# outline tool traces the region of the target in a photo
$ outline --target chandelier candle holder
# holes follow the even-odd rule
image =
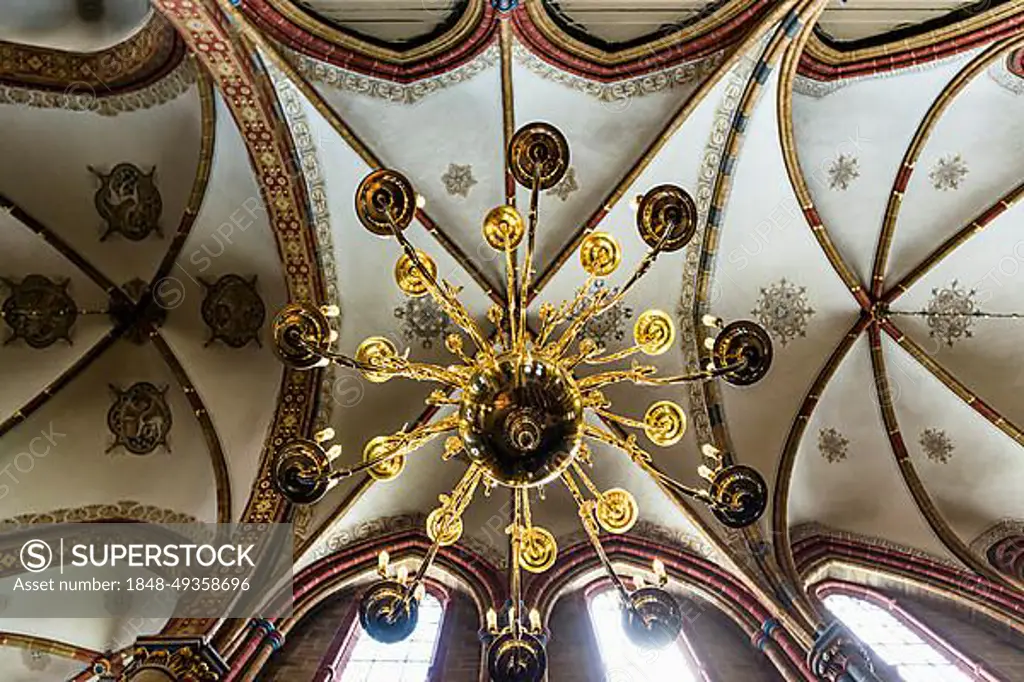
[[[484,217],[482,231],[487,244],[505,256],[506,301],[487,310],[490,333],[468,312],[451,283],[439,278],[435,260],[411,244],[405,233],[423,203],[406,177],[390,168],[374,171],[363,180],[355,195],[356,212],[363,226],[378,236],[396,239],[402,251],[394,270],[396,285],[409,297],[430,296],[460,332],[447,335],[444,346],[459,361],[447,366],[413,361],[381,335],[365,339],[352,357],[335,351],[337,307],[303,302],[288,304],[274,322],[275,352],[285,364],[304,371],[332,363],[359,371],[370,382],[381,383],[400,377],[439,384],[426,400],[428,405],[455,407],[451,415],[374,438],[364,446],[361,462],[341,469],[334,464],[341,452],[331,429],[285,444],[276,455],[274,479],[277,490],[294,504],[314,504],[343,478],[364,471],[377,480],[392,480],[402,472],[407,457],[433,440],[445,435],[443,459],[469,465],[457,486],[426,519],[426,533],[433,543],[415,576],[394,572],[385,554],[380,561],[380,580],[363,595],[359,620],[370,636],[383,642],[400,641],[414,630],[425,576],[441,548],[455,544],[463,536],[462,515],[478,488],[509,487],[514,500],[509,527],[510,545],[509,600],[500,613],[490,610],[482,635],[488,645],[487,667],[494,682],[534,682],[543,679],[546,669],[546,635],[538,612],[530,611],[524,623],[520,569],[539,574],[553,566],[559,549],[551,532],[532,523],[529,492],[559,479],[576,501],[583,528],[623,600],[624,625],[631,638],[647,646],[669,644],[678,634],[681,622],[678,605],[665,589],[668,577],[661,562],[654,563],[654,580],[631,591],[615,572],[601,544],[601,533],[629,533],[640,513],[634,495],[620,487],[601,491],[584,470],[593,459],[589,443],[612,445],[669,490],[704,503],[723,524],[737,529],[756,522],[765,510],[769,491],[761,475],[709,444],[702,446],[701,487],[686,485],[665,473],[639,441],[637,431],[659,448],[678,445],[688,425],[684,409],[668,399],[652,403],[641,420],[617,414],[601,389],[619,383],[658,387],[720,379],[737,386],[753,385],[768,373],[772,360],[772,344],[765,330],[749,320],[727,324],[712,315],[703,317],[708,364],[691,373],[664,377],[635,357],[664,355],[677,341],[673,319],[661,310],[646,310],[636,318],[631,347],[610,351],[586,335],[589,321],[622,301],[660,256],[685,248],[696,232],[698,210],[688,192],[674,185],[658,185],[635,201],[636,227],[649,250],[619,288],[595,287],[621,265],[621,247],[610,233],[593,231],[582,240],[577,254],[587,278],[571,300],[538,306],[538,328],[531,328],[526,309],[533,296],[534,258],[541,192],[558,184],[569,166],[569,147],[563,134],[547,123],[531,123],[518,130],[510,141],[505,160],[515,180],[532,192],[526,221],[513,205],[495,207]]]

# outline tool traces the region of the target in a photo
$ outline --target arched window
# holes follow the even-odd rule
[[[365,633],[357,622],[355,626],[355,640],[348,655],[343,657],[344,662],[339,678],[340,682],[427,682],[441,630],[444,608],[439,599],[428,591],[420,603],[418,623],[411,636],[405,640],[394,644],[383,644],[374,640]]]
[[[626,635],[623,624],[621,599],[615,590],[609,589],[595,594],[589,601],[590,614],[605,673],[605,682],[620,682],[639,679],[658,680],[672,680],[676,682],[701,682],[705,679],[684,636],[675,644],[662,649],[650,650],[637,646]]]
[[[961,655],[897,608],[884,608],[872,600],[841,591],[832,591],[822,598],[826,607],[872,650],[877,658],[894,668],[905,682],[973,682],[991,679],[973,673],[972,668],[977,669]]]

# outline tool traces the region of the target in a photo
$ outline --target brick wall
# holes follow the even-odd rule
[[[752,645],[748,636],[727,616],[716,608],[690,600],[679,599],[684,613],[691,614],[685,632],[695,655],[712,682],[780,682],[784,679],[766,656]]]
[[[257,677],[258,682],[311,682],[324,656],[329,650],[339,632],[346,627],[351,627],[358,605],[357,596],[353,590],[339,594],[319,605],[310,613],[288,634],[284,646],[272,656]]]
[[[549,668],[548,681],[553,682],[595,682],[602,679],[602,671],[587,607],[582,592],[562,596],[556,603],[549,617],[548,628],[551,634],[547,649],[549,658]]]

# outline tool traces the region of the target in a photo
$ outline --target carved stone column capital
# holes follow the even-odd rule
[[[823,682],[876,682],[878,678],[875,674],[868,649],[840,622],[835,621],[819,633],[808,657],[808,665],[816,677]]]
[[[124,679],[128,682],[220,682],[227,671],[227,666],[219,655],[204,639],[196,638],[152,637],[154,638],[139,638],[136,642],[132,661],[127,670]]]

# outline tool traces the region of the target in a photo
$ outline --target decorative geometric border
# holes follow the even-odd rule
[[[430,95],[447,88],[467,81],[497,64],[499,57],[499,50],[496,44],[492,44],[471,59],[452,69],[408,83],[397,82],[385,79],[364,75],[340,66],[309,57],[293,50],[288,53],[288,60],[305,78],[343,91],[355,93],[395,103],[413,104]]]
[[[189,46],[211,73],[242,134],[278,246],[290,300],[322,301],[324,291],[316,255],[316,237],[310,225],[304,189],[289,135],[280,127],[273,87],[262,68],[227,30],[224,18],[212,0],[154,0],[154,6],[176,26]],[[287,514],[288,504],[272,489],[270,470],[274,452],[286,441],[306,435],[313,421],[321,373],[285,370],[276,412],[261,457],[260,468],[243,516],[246,522],[265,523],[280,521]],[[169,622],[167,630],[178,633],[203,633],[217,624],[203,620],[185,620]]]
[[[120,501],[112,504],[96,504],[73,508],[63,508],[45,512],[24,514],[0,520],[0,531],[10,531],[37,524],[90,523],[112,521],[132,521],[155,524],[196,524],[201,523],[197,518],[191,515],[134,501]]]
[[[1018,33],[1024,26],[1024,11],[1015,3],[1007,3],[951,25],[942,27],[908,38],[901,38],[867,48],[844,51],[827,45],[816,36],[812,36],[799,63],[799,74],[822,81],[830,81],[894,71],[948,57]]]
[[[763,15],[773,4],[766,0],[731,2],[696,23],[635,46],[609,52],[579,40],[566,33],[539,2],[526,2],[507,12],[517,37],[533,54],[561,70],[593,80],[608,82],[633,79],[645,74],[663,72],[713,54],[743,38],[750,21]],[[486,1],[473,0],[456,27],[410,53],[380,48],[359,40],[291,8],[282,0],[239,0],[247,16],[284,45],[316,60],[374,77],[405,83],[439,75],[471,60],[489,43],[501,16]],[[1003,5],[955,23],[869,47],[847,50],[828,45],[813,35],[799,63],[799,73],[813,80],[828,82],[904,69],[951,56],[1020,30],[1024,23],[1024,11],[1012,5]]]
[[[235,3],[244,15],[262,31],[286,47],[319,61],[378,78],[407,83],[436,75],[455,68],[473,59],[489,45],[497,28],[496,13],[488,0],[470,0],[467,8],[455,27],[429,43],[405,52],[382,48],[360,40],[306,14],[298,11],[285,0],[239,0]]]
[[[186,53],[185,45],[171,25],[160,14],[152,13],[145,25],[124,41],[101,51],[88,53],[70,52],[30,45],[0,41],[0,84],[16,87],[62,92],[74,87],[77,91],[88,90],[98,96],[102,93],[113,95],[142,89],[162,79],[178,67]]]
[[[90,112],[105,116],[115,116],[121,113],[151,108],[172,101],[187,91],[197,81],[197,67],[191,54],[187,54],[172,71],[147,85],[136,88],[125,88],[109,91],[102,87],[94,88],[83,83],[71,83],[61,91],[9,85],[0,81],[0,103],[22,106]]]

